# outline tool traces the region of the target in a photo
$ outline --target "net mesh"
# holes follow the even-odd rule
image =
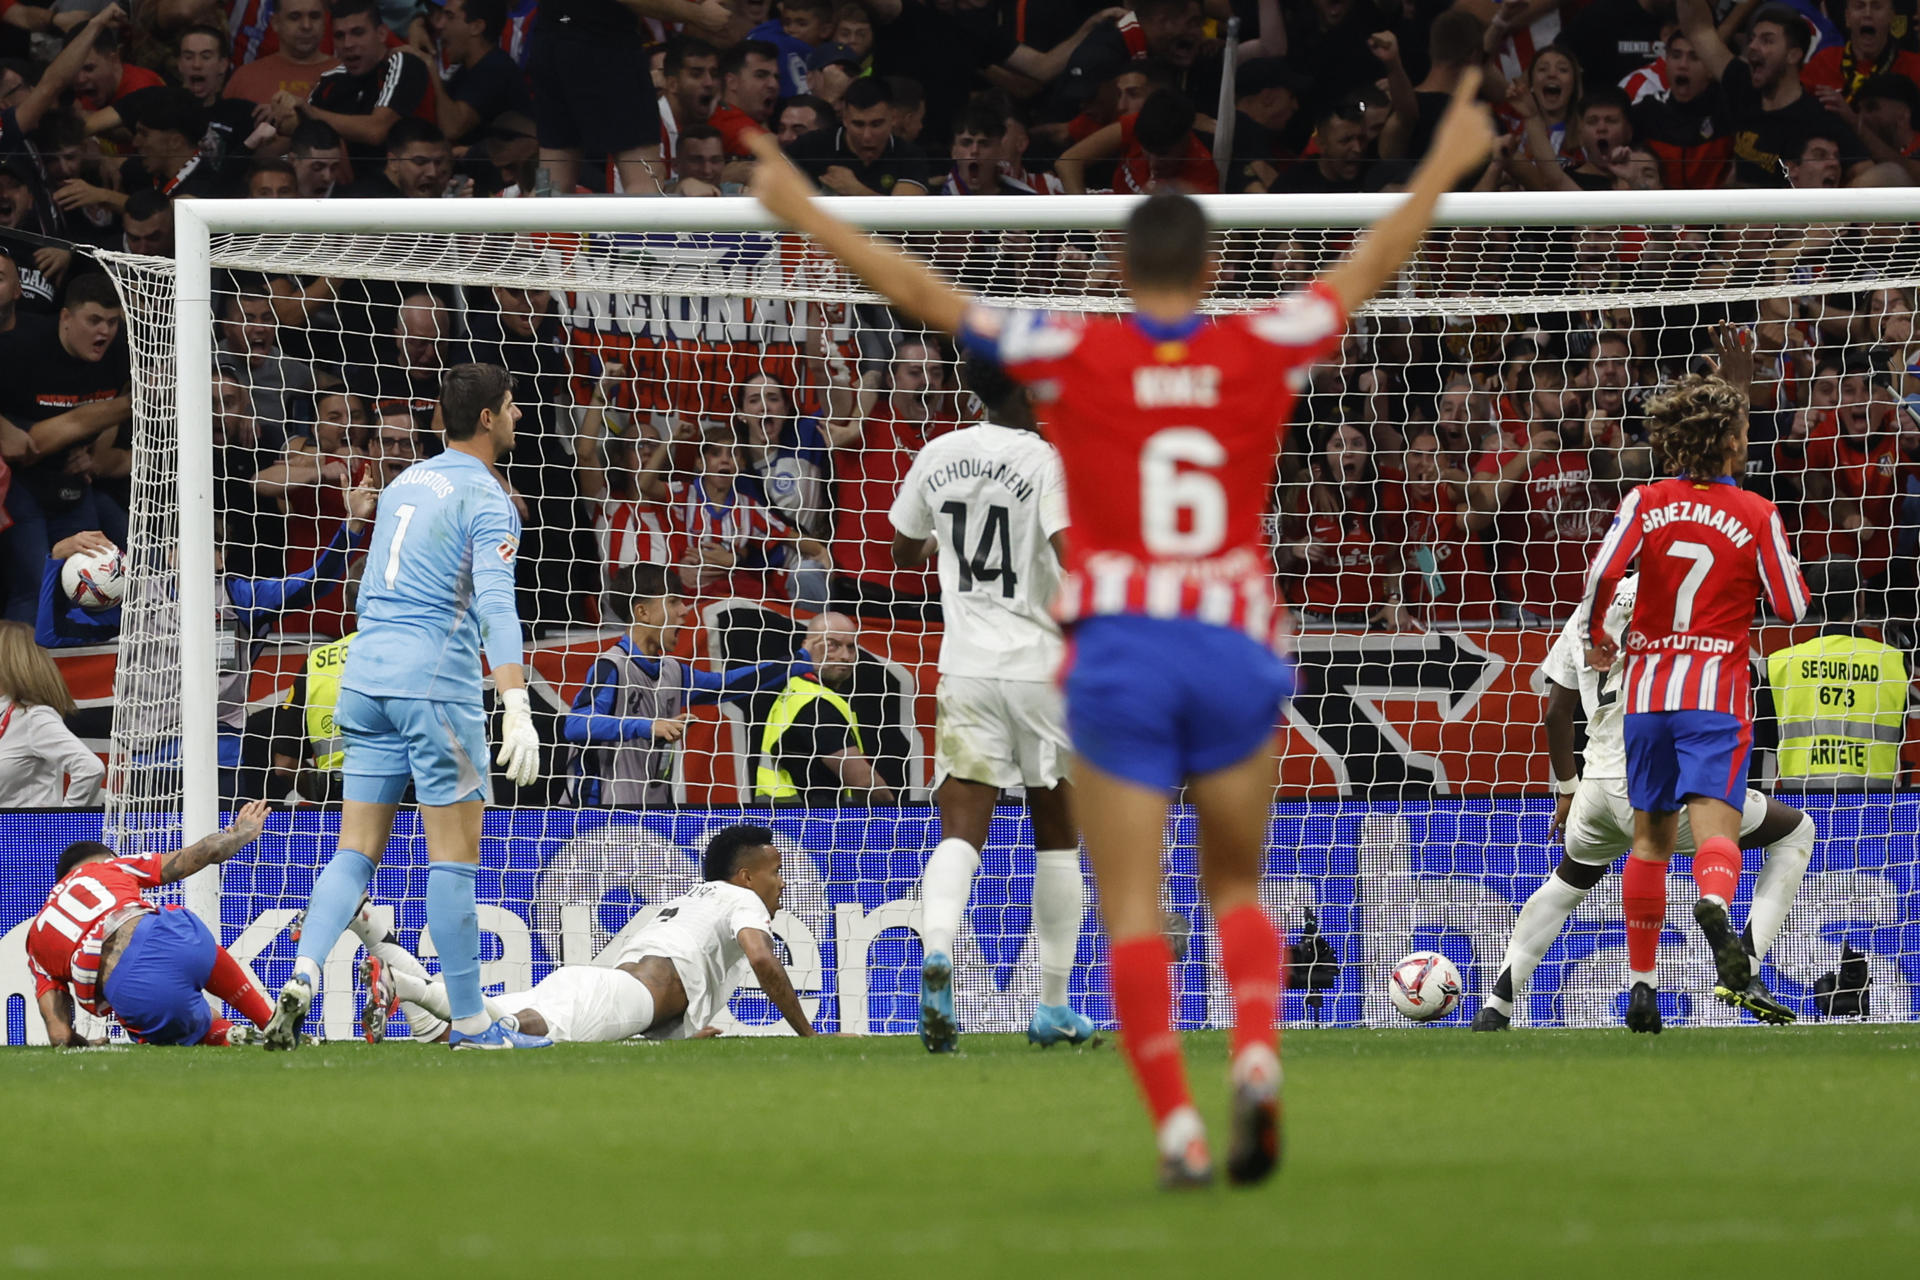
[[[929,811],[940,625],[930,576],[892,566],[887,508],[919,445],[977,415],[948,345],[905,326],[814,247],[791,236],[691,230],[635,233],[236,234],[215,236],[214,484],[223,582],[283,584],[222,594],[220,707],[187,710],[221,718],[223,796],[267,795],[296,810],[226,873],[220,916],[271,984],[290,971],[284,926],[328,852],[339,783],[331,717],[313,691],[351,632],[358,504],[435,445],[433,407],[444,368],[469,359],[506,366],[525,417],[501,471],[525,520],[517,580],[546,767],[530,790],[495,779],[488,856],[508,867],[490,889],[489,981],[512,987],[564,959],[589,959],[639,911],[692,880],[702,839],[755,797],[773,684],[685,708],[674,740],[595,742],[584,728],[604,655],[628,626],[637,565],[660,565],[690,608],[668,648],[707,671],[788,659],[813,611],[830,605],[855,617],[862,653],[848,695],[884,795],[845,797],[816,785],[804,817],[780,810],[796,926],[782,933],[800,988],[833,1025],[909,1031],[917,991],[916,882],[939,830]],[[1556,861],[1538,671],[1623,489],[1654,474],[1643,409],[1653,388],[1711,358],[1710,326],[1741,325],[1757,345],[1750,483],[1779,502],[1827,620],[1859,620],[1905,655],[1914,617],[1912,481],[1920,458],[1913,324],[1920,241],[1907,224],[1457,227],[1437,232],[1392,291],[1357,317],[1338,356],[1314,371],[1281,438],[1271,519],[1278,586],[1294,609],[1304,688],[1284,726],[1266,897],[1297,940],[1313,918],[1333,964],[1286,998],[1290,1020],[1390,1021],[1383,972],[1398,954],[1431,945],[1461,963],[1472,1009],[1492,986],[1516,909]],[[122,845],[177,837],[182,778],[170,755],[179,720],[172,274],[148,260],[111,258],[131,319],[137,423],[128,610],[117,682],[110,830]],[[1804,1012],[1847,943],[1869,956],[1876,1017],[1907,1018],[1920,946],[1912,801],[1888,789],[1809,798],[1823,841],[1766,975]],[[894,232],[892,238],[974,293],[1008,304],[1095,312],[1123,307],[1111,229]],[[968,1029],[1018,1030],[1038,985],[1029,927],[1032,836],[1003,809],[960,941],[959,1000]],[[1613,880],[1583,904],[1519,1007],[1522,1022],[1613,1022],[1626,966]],[[1225,230],[1210,311],[1258,307],[1312,279],[1351,247],[1351,228]],[[1200,964],[1214,949],[1195,874],[1190,823],[1169,830],[1169,931],[1190,941],[1182,1023],[1217,1026],[1231,1007]],[[376,887],[410,945],[423,927],[423,849],[403,832]],[[1671,1016],[1723,1021],[1681,911],[1669,936]],[[1074,984],[1075,1004],[1104,1017],[1091,912]],[[1811,640],[1817,628],[1761,620],[1756,657]],[[1762,701],[1760,775],[1782,773],[1780,718]],[[1891,786],[1911,769],[1899,731],[1866,771]],[[315,1025],[345,1035],[355,1002],[339,998]],[[1905,666],[1878,698],[1904,726]],[[734,1008],[745,1023],[772,1021],[770,1006],[748,994]]]

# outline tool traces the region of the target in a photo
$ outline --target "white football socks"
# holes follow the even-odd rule
[[[1037,851],[1035,882],[1033,892],[1033,922],[1042,977],[1040,1002],[1049,1005],[1065,1005],[1068,1001],[1068,988],[1076,957],[1085,906],[1085,887],[1078,847]]]
[[[943,838],[928,860],[921,883],[922,914],[921,935],[925,954],[941,952],[952,958],[959,923],[971,895],[971,885],[980,863],[979,851],[971,844],[956,837]]]
[[[1527,990],[1532,974],[1563,928],[1567,919],[1590,892],[1576,887],[1551,873],[1525,902],[1516,919],[1502,962],[1509,975],[1516,1000]],[[1507,1004],[1498,1011],[1511,1016],[1512,1004],[1491,996],[1488,1001],[1496,1007]]]
[[[1793,831],[1765,848],[1765,862],[1756,880],[1748,921],[1756,956],[1764,958],[1778,935],[1808,869],[1816,834],[1812,818],[1805,817]]]

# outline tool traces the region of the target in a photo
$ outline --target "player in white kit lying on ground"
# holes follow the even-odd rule
[[[1573,911],[1633,842],[1633,813],[1627,790],[1621,691],[1624,658],[1603,677],[1585,659],[1586,644],[1577,619],[1568,623],[1540,668],[1548,686],[1546,721],[1549,752],[1559,792],[1552,832],[1563,837],[1565,853],[1558,867],[1527,900],[1517,917],[1495,985],[1472,1024],[1476,1032],[1507,1029],[1515,1003]],[[1771,998],[1758,976],[1758,960],[1766,954],[1779,931],[1808,868],[1816,834],[1812,818],[1749,787],[1742,809],[1739,838],[1745,847],[1765,846],[1765,864],[1757,879],[1744,940],[1755,973],[1748,988],[1728,1000],[1767,1022],[1791,1022],[1796,1015]],[[1658,1034],[1662,1027],[1655,974],[1633,974],[1625,1024],[1631,1031]],[[1631,617],[1639,579],[1631,574],[1620,581],[1604,622],[1610,635],[1619,636]],[[1574,767],[1574,704],[1582,706],[1589,728],[1584,775]],[[1685,811],[1680,814],[1676,851],[1691,854],[1696,844]]]
[[[768,828],[735,824],[715,834],[702,857],[705,883],[664,905],[654,918],[620,944],[611,965],[561,965],[529,991],[485,997],[489,1014],[526,1033],[561,1042],[611,1042],[643,1035],[650,1039],[683,1039],[715,1034],[712,1024],[749,971],[799,1036],[815,1035],[774,946],[772,920],[784,888],[780,853]],[[349,925],[369,947],[360,969],[370,994],[363,1018],[370,1039],[379,1039],[396,1004],[404,1004],[416,1039],[437,1039],[444,1035],[448,1009],[446,987],[388,935],[378,936],[364,908]]]

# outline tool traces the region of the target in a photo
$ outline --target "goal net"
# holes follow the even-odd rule
[[[256,846],[186,894],[271,986],[291,972],[286,933],[338,831],[339,748],[330,708],[365,552],[358,519],[383,483],[439,448],[433,410],[444,370],[469,359],[506,366],[523,416],[499,471],[526,525],[515,570],[544,757],[542,781],[524,790],[494,778],[480,891],[488,984],[518,990],[561,961],[585,962],[697,878],[700,846],[729,821],[768,820],[789,854],[781,937],[809,1010],[829,1028],[908,1032],[918,1000],[917,879],[939,830],[931,805],[940,614],[934,578],[892,565],[887,508],[919,445],[978,416],[948,342],[906,325],[806,241],[771,231],[746,201],[182,202],[179,264],[112,256],[136,359],[135,469],[114,725],[110,839],[143,848],[205,833],[238,797],[268,796],[284,807]],[[1796,1010],[1909,1019],[1920,971],[1920,815],[1906,730],[1920,455],[1920,243],[1910,191],[1456,197],[1417,259],[1302,386],[1292,422],[1275,424],[1274,573],[1293,614],[1303,690],[1283,726],[1264,896],[1298,946],[1287,1022],[1392,1023],[1385,972],[1406,951],[1443,950],[1465,975],[1464,1019],[1492,987],[1519,906],[1559,860],[1540,664],[1578,597],[1580,578],[1624,490],[1659,471],[1644,432],[1645,399],[1663,382],[1712,360],[1712,326],[1738,325],[1755,347],[1748,482],[1781,504],[1819,613],[1798,627],[1762,615],[1751,644],[1762,699],[1754,782],[1814,816],[1820,835],[1810,871],[1762,972]],[[1114,256],[1125,200],[839,201],[966,289],[1008,305],[1105,312],[1125,306]],[[1023,1028],[1040,980],[1029,928],[1032,839],[1014,795],[996,819],[957,949],[960,1020],[969,1031]],[[1234,198],[1210,205],[1222,227],[1213,312],[1265,306],[1334,263],[1390,201]],[[1626,971],[1616,876],[1583,902],[1516,1002],[1521,1024],[1615,1024]],[[1168,829],[1168,926],[1184,953],[1178,1014],[1187,1027],[1226,1020],[1187,812]],[[827,610],[859,652],[830,682],[856,727],[824,723],[811,752],[770,720],[791,659]],[[1729,1023],[1676,884],[1662,980],[1669,1019]],[[403,942],[424,954],[425,846],[406,811],[373,890]],[[662,652],[705,674],[686,709],[635,710],[619,673]],[[314,1026],[347,1036],[357,1015],[350,936],[335,954]],[[1072,989],[1076,1006],[1108,1018],[1096,915],[1090,906]],[[775,1029],[772,1006],[748,990],[732,1013],[748,1029]],[[872,786],[830,757],[866,759]]]

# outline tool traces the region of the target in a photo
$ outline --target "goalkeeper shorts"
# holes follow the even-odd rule
[[[382,698],[343,688],[336,709],[336,724],[344,743],[344,799],[379,804],[398,804],[411,780],[419,805],[440,806],[487,798],[488,747],[484,712],[478,702],[456,703],[420,698]]]

